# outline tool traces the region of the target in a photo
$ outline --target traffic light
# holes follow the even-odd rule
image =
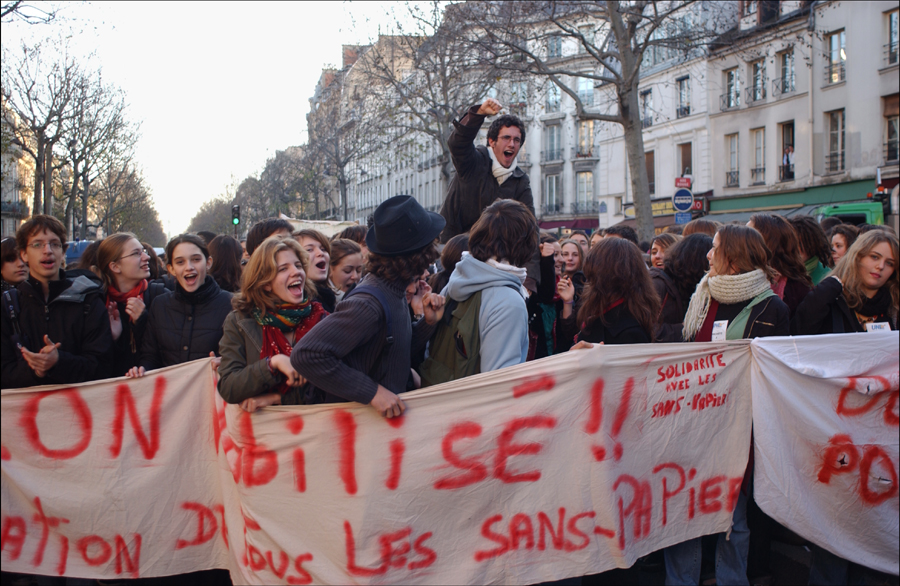
[[[234,226],[240,225],[240,205],[232,205],[232,222]]]

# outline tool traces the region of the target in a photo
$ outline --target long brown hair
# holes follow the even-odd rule
[[[523,204],[517,201],[508,199],[499,199],[486,208],[469,231],[469,251],[475,259],[485,262],[494,257],[497,261],[505,261],[517,267],[524,267],[537,251],[539,246],[539,230],[537,222],[531,211]]]
[[[789,280],[798,281],[811,288],[812,282],[800,257],[800,246],[795,230],[783,216],[763,213],[751,215],[750,221],[754,229],[762,235],[766,246],[771,254],[770,266]]]
[[[309,256],[299,243],[290,236],[271,236],[258,245],[245,267],[243,272],[240,292],[234,295],[232,299],[232,305],[237,311],[250,315],[255,308],[261,311],[272,311],[280,300],[271,292],[264,289],[274,281],[278,270],[276,259],[278,253],[287,250],[294,252],[303,265],[304,273],[308,272]],[[309,299],[315,298],[315,285],[307,275],[304,281],[304,291]]]
[[[331,249],[330,264],[332,268],[339,264],[344,257],[354,254],[361,254],[361,246],[355,241],[350,239],[340,238],[336,238],[331,241]]]
[[[100,278],[105,289],[116,285],[115,275],[110,269],[109,265],[119,259],[124,251],[123,248],[127,242],[133,239],[140,242],[136,235],[130,232],[119,232],[106,237],[99,244],[97,248],[96,259],[96,271]]]
[[[241,260],[243,255],[243,250],[239,242],[231,236],[225,235],[217,235],[209,242],[208,246],[212,260],[212,265],[208,273],[214,278],[221,289],[233,293],[239,290],[241,284],[242,272]]]
[[[890,290],[892,305],[892,317],[896,320],[900,303],[900,274],[898,270],[898,237],[894,234],[885,230],[872,230],[859,236],[847,252],[838,262],[831,274],[837,277],[843,285],[843,295],[850,309],[856,309],[862,306],[867,298],[863,290],[859,273],[860,262],[863,257],[870,253],[873,248],[881,243],[888,243],[892,251],[895,263],[893,272],[884,286]]]
[[[725,225],[718,229],[719,245],[716,257],[719,261],[735,268],[737,274],[743,274],[758,269],[764,270],[770,282],[774,280],[774,272],[770,266],[771,254],[761,234],[756,230],[743,225]]]
[[[583,269],[586,278],[585,287],[581,300],[581,307],[578,313],[578,321],[586,326],[599,319],[606,325],[604,314],[616,301],[623,300],[626,308],[652,340],[656,317],[659,313],[660,302],[639,248],[629,241],[621,238],[604,238],[592,247],[584,260]]]

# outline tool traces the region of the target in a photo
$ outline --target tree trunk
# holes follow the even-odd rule
[[[43,209],[42,201],[43,173],[45,153],[45,145],[42,134],[38,133],[36,137],[37,147],[37,156],[35,160],[35,167],[33,179],[34,183],[32,215],[41,214]]]
[[[67,200],[65,215],[65,222],[70,238],[74,238],[76,233],[75,228],[74,214],[75,206],[75,202],[77,198],[77,190],[80,174],[78,161],[77,160],[73,162],[73,177]]]
[[[82,210],[81,235],[82,240],[88,240],[88,229],[87,231],[88,223],[88,202],[90,182],[89,176],[86,173],[83,178]]]
[[[52,143],[49,143],[46,151],[45,151],[43,188],[44,190],[43,203],[44,215],[52,215],[53,200],[52,179],[53,164],[52,153]]]
[[[624,119],[623,126],[624,137],[630,175],[637,230],[639,241],[652,241],[654,234],[654,227],[648,177],[646,166],[641,123],[639,115],[638,96],[636,88],[621,88],[619,92],[620,110]]]

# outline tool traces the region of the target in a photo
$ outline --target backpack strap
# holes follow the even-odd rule
[[[18,296],[18,290],[14,288],[11,288],[3,292],[3,307],[9,316],[14,333],[17,338],[21,336],[21,332],[18,317],[20,312],[20,308]]]
[[[392,314],[387,300],[383,292],[377,287],[370,285],[362,285],[354,288],[346,294],[343,299],[347,298],[358,293],[368,293],[377,299],[381,305],[385,315],[387,330],[387,334],[384,342],[389,345],[393,343],[394,339],[392,329]]]

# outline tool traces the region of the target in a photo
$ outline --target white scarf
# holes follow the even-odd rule
[[[517,158],[514,158],[512,163],[509,168],[504,167],[500,164],[495,155],[492,148],[489,145],[487,149],[492,162],[492,173],[501,186],[505,181],[513,172],[517,167]]]
[[[700,330],[705,322],[712,299],[722,304],[733,304],[752,299],[764,292],[772,289],[765,272],[761,268],[750,272],[737,275],[718,275],[710,277],[708,273],[701,279],[690,301],[689,307],[684,319],[683,336],[685,340],[692,340]]]

